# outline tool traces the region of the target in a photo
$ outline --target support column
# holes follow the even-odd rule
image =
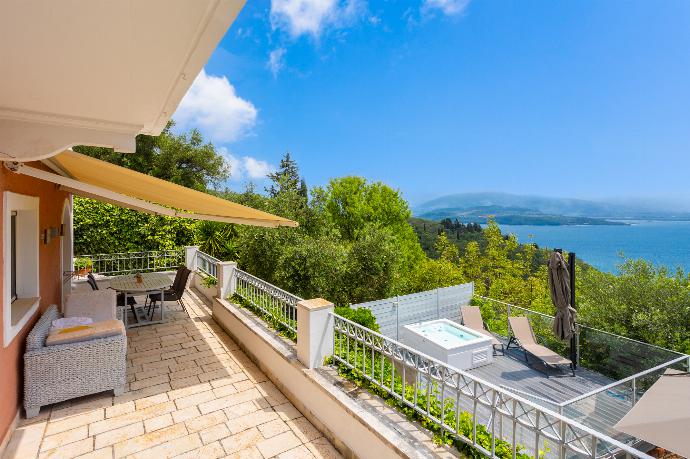
[[[332,313],[334,309],[333,303],[320,298],[304,300],[297,303],[297,357],[304,365],[311,369],[323,366],[325,359],[333,354],[333,344],[334,334]]]
[[[199,250],[199,246],[185,246],[185,266],[193,272],[196,272],[197,268],[197,259],[196,255]]]
[[[223,261],[225,262],[218,262],[216,266],[217,277],[218,297],[224,299],[231,297],[235,292],[236,280],[234,274],[237,267],[237,262]]]

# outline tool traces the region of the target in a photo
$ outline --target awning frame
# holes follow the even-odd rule
[[[82,182],[66,176],[36,168],[21,162],[13,162],[5,161],[4,164],[7,169],[13,172],[29,176],[57,184],[63,190],[78,195],[139,211],[157,215],[238,224],[275,228],[282,226],[296,227],[298,223],[288,220],[282,221],[253,218],[238,218],[201,214],[196,214],[180,211],[119,193],[100,187]],[[54,170],[58,167],[53,164],[49,166]]]

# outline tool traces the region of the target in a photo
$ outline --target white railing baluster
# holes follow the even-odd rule
[[[107,254],[98,254],[76,255],[73,258],[89,258],[92,262],[92,272],[99,275],[110,276],[128,274],[140,272],[171,271],[177,269],[184,261],[184,249],[173,249],[169,250],[140,252],[127,252]]]
[[[297,303],[303,300],[302,298],[285,291],[259,278],[239,269],[233,269],[233,275],[236,286],[236,293],[247,301],[264,315],[271,318],[295,334],[297,330]],[[205,255],[204,253],[199,260],[202,260]]]
[[[334,339],[339,340],[334,345],[333,359],[335,363],[356,371],[365,379],[437,425],[441,430],[450,434],[462,442],[475,447],[484,455],[494,458],[508,447],[514,459],[534,447],[534,456],[539,456],[540,442],[544,440],[549,442],[550,452],[545,452],[545,457],[557,458],[586,455],[594,458],[613,457],[612,451],[640,459],[652,459],[647,454],[581,424],[575,420],[541,406],[515,393],[480,379],[470,373],[449,366],[407,346],[333,313]],[[450,396],[455,400],[455,425],[446,424],[445,405]],[[469,407],[471,419],[468,433],[462,425],[462,407]],[[412,401],[406,398],[407,379],[414,385]],[[481,424],[479,418],[484,413],[490,413],[490,426]],[[433,414],[431,397],[435,397],[434,406],[440,402],[440,415]],[[369,354],[367,346],[371,347],[371,373],[367,369],[366,361]],[[398,377],[402,378],[401,393],[397,392],[395,382]],[[509,429],[509,444],[503,437],[504,429]],[[566,436],[569,431],[575,433],[576,438],[569,441]],[[418,393],[426,393],[426,401],[418,399]],[[381,375],[376,376],[373,369],[380,366]],[[511,423],[505,427],[503,421],[505,415]],[[381,352],[377,355],[374,351],[375,346],[380,346]],[[363,363],[358,362],[357,357],[360,353],[360,345]],[[496,421],[499,416],[499,432],[497,436]],[[397,361],[403,366],[400,370],[396,370]],[[386,364],[385,359],[390,357],[390,368]],[[433,390],[435,386],[440,388],[440,394]],[[487,438],[487,442],[481,443],[480,438]],[[416,375],[412,382],[412,371]]]

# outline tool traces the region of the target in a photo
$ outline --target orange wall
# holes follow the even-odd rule
[[[59,236],[46,245],[39,241],[40,310],[6,348],[2,346],[2,338],[0,338],[0,368],[3,374],[0,378],[0,440],[4,437],[13,420],[22,401],[23,357],[26,336],[36,321],[41,311],[45,310],[50,304],[59,304],[61,300],[61,244]],[[40,197],[39,231],[49,227],[59,227],[62,222],[63,205],[70,194],[58,190],[55,184],[10,172],[0,162],[0,192],[9,191],[21,194]],[[0,260],[4,255],[6,250],[0,238]],[[2,282],[0,281],[0,300],[4,295]],[[2,199],[0,199],[0,216],[4,212]],[[3,323],[0,319],[0,337],[3,336]],[[0,262],[0,279],[3,274],[3,264]],[[4,231],[2,219],[0,217],[0,229]],[[34,167],[45,167],[37,163],[33,163]],[[37,233],[36,240],[40,239]]]

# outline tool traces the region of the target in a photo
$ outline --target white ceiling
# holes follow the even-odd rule
[[[244,5],[243,0],[3,0],[0,4],[0,160],[16,159],[22,161],[46,158],[74,145],[85,144],[108,146],[124,152],[134,152],[134,138],[138,133],[159,135],[182,98]]]

